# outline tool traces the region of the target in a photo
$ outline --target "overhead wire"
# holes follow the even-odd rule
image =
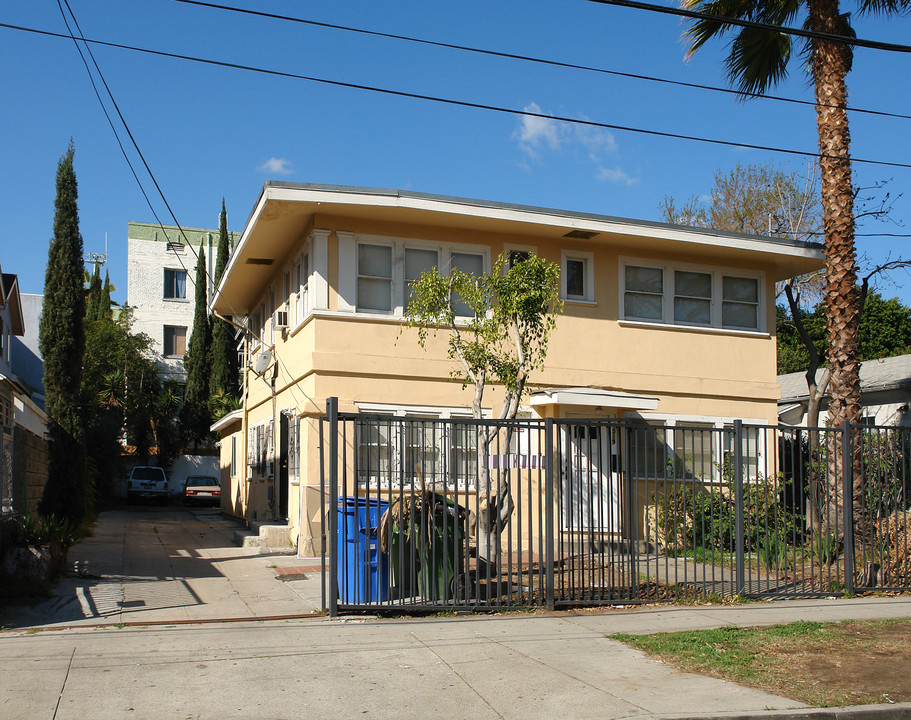
[[[425,101],[457,107],[482,110],[522,117],[531,117],[570,124],[694,142],[806,157],[843,159],[836,156],[827,155],[816,152],[734,141],[655,130],[537,112],[527,109],[520,110],[494,105],[343,81],[282,71],[266,69],[234,62],[222,61],[104,41],[93,40],[86,38],[84,42],[187,61],[306,81],[330,86],[371,92],[396,97]],[[911,168],[911,164],[889,161],[852,157],[854,163],[903,168]],[[1,27],[54,37],[67,37],[54,32],[0,23]]]
[[[531,56],[425,39],[412,36],[378,31],[324,22],[256,10],[241,8],[199,0],[174,0],[180,3],[265,18],[306,25],[448,49],[563,68],[602,74],[732,95],[742,98],[760,99],[814,107],[837,107],[811,101],[766,94],[746,93],[733,89],[675,80],[640,74],[624,72],[591,66],[547,59]],[[911,115],[848,106],[847,111],[903,119],[911,119]]]
[[[167,240],[170,241],[167,231],[152,203],[128,155],[115,125],[100,94],[93,74],[86,60],[79,43],[83,43],[97,74],[118,117],[144,167],[176,226],[179,235],[183,237],[197,261],[199,267],[200,256],[184,231],[128,125],[96,59],[89,46],[93,42],[86,38],[68,0],[57,0],[63,20],[85,66],[97,98],[112,130],[123,155],[151,211]],[[172,253],[188,277],[190,272],[179,253]],[[78,40],[71,28],[63,6],[64,4],[79,34]],[[207,282],[214,286],[214,279],[209,275],[208,267],[202,266]],[[236,310],[232,307],[231,314],[237,314]]]
[[[911,53],[911,45],[870,40],[847,36],[748,20],[688,9],[648,3],[637,0],[588,0],[589,2],[673,15],[692,19],[709,20],[746,28],[769,30],[783,34],[792,35],[809,39],[819,39],[853,46],[892,52]]]

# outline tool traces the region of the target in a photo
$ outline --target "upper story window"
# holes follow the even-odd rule
[[[164,269],[164,291],[163,295],[164,299],[186,299],[186,288],[187,274],[185,270],[168,269]]]
[[[561,256],[561,295],[564,300],[583,302],[594,302],[593,283],[593,254],[579,251],[562,251]]]
[[[303,321],[309,309],[309,283],[310,273],[309,254],[305,251],[295,263],[293,272],[292,283],[293,291],[295,295],[295,313],[294,318],[296,324]]]
[[[178,357],[183,356],[186,352],[187,328],[182,326],[170,326],[164,325],[163,350],[163,355],[169,357]]]
[[[419,279],[422,274],[429,271],[438,266],[439,254],[437,250],[421,248],[404,248],[404,288],[403,307],[407,309],[409,303],[414,282]]]
[[[381,313],[399,317],[407,310],[413,287],[422,274],[437,267],[444,276],[454,269],[473,275],[480,275],[487,271],[489,264],[488,255],[484,248],[476,246],[438,244],[411,240],[357,239],[353,238],[349,245],[340,251],[340,307],[363,313]],[[462,316],[471,315],[470,308],[456,296],[453,300],[456,314]]]
[[[484,270],[484,256],[479,253],[451,252],[450,265],[452,269],[457,269],[465,273],[475,276],[479,276],[483,274]],[[461,299],[458,295],[454,295],[452,299],[452,308],[456,316],[469,317],[474,314],[469,305]]]
[[[358,243],[357,272],[357,310],[369,310],[387,312],[392,311],[392,246]]]
[[[621,297],[622,319],[754,331],[762,329],[761,275],[724,270],[708,270],[664,264],[640,264],[632,262],[621,265]]]

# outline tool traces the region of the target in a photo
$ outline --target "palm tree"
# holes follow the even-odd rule
[[[706,14],[692,22],[685,35],[690,39],[689,56],[712,39],[735,31],[725,63],[729,81],[744,95],[762,95],[786,76],[794,42],[791,34],[777,29],[792,26],[798,16],[805,15],[805,29],[815,34],[805,41],[804,49],[815,91],[824,236],[826,310],[830,391],[829,418],[832,426],[858,422],[861,414],[859,372],[859,324],[860,306],[857,280],[846,78],[853,61],[852,44],[831,37],[855,38],[847,13],[841,13],[838,0],[682,0],[685,8]],[[842,453],[838,442],[829,478],[830,489],[827,511],[822,519],[824,528],[840,537],[838,514]],[[911,9],[911,0],[856,0],[860,14],[904,13]],[[855,472],[853,494],[856,502],[862,494],[861,473]],[[863,518],[854,513],[855,528],[864,527]],[[749,26],[733,24],[731,20],[761,24]],[[855,470],[859,464],[859,453],[854,453]]]
[[[849,127],[848,123],[846,76],[852,67],[853,54],[851,44],[816,35],[804,41],[804,52],[815,89],[826,266],[826,309],[831,385],[830,419],[834,425],[858,421],[860,414],[858,339],[859,321]],[[684,0],[685,7],[711,16],[694,20],[686,33],[691,42],[687,55],[692,54],[713,38],[735,31],[725,63],[729,80],[745,95],[762,95],[786,76],[794,44],[793,35],[774,29],[792,25],[799,15],[806,14],[805,29],[815,33],[853,38],[855,34],[849,23],[849,14],[840,12],[838,0]],[[902,13],[911,9],[911,0],[858,0],[858,8],[861,14]],[[731,19],[774,27],[739,26],[731,23]]]

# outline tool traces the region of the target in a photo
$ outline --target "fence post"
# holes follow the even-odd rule
[[[555,499],[554,486],[554,423],[552,418],[545,418],[545,425],[545,558],[545,602],[548,610],[553,610],[555,606],[554,565],[554,503]]]
[[[843,533],[844,539],[845,579],[845,590],[847,594],[854,594],[854,532],[853,481],[854,466],[853,457],[853,444],[850,424],[847,420],[842,423],[842,471],[844,523]]]
[[[742,420],[738,419],[734,421],[734,478],[735,514],[735,595],[739,596],[744,593],[745,585],[745,556],[743,482],[743,431]]]
[[[329,397],[327,401],[326,413],[328,418],[329,428],[328,450],[329,454],[329,502],[328,515],[329,537],[329,571],[328,604],[329,615],[332,619],[338,615],[338,564],[339,560],[337,503],[338,499],[338,397]]]

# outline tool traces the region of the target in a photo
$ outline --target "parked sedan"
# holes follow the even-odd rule
[[[186,481],[184,491],[184,505],[211,505],[216,506],[220,505],[220,486],[219,481],[216,477],[208,476],[189,476]]]

